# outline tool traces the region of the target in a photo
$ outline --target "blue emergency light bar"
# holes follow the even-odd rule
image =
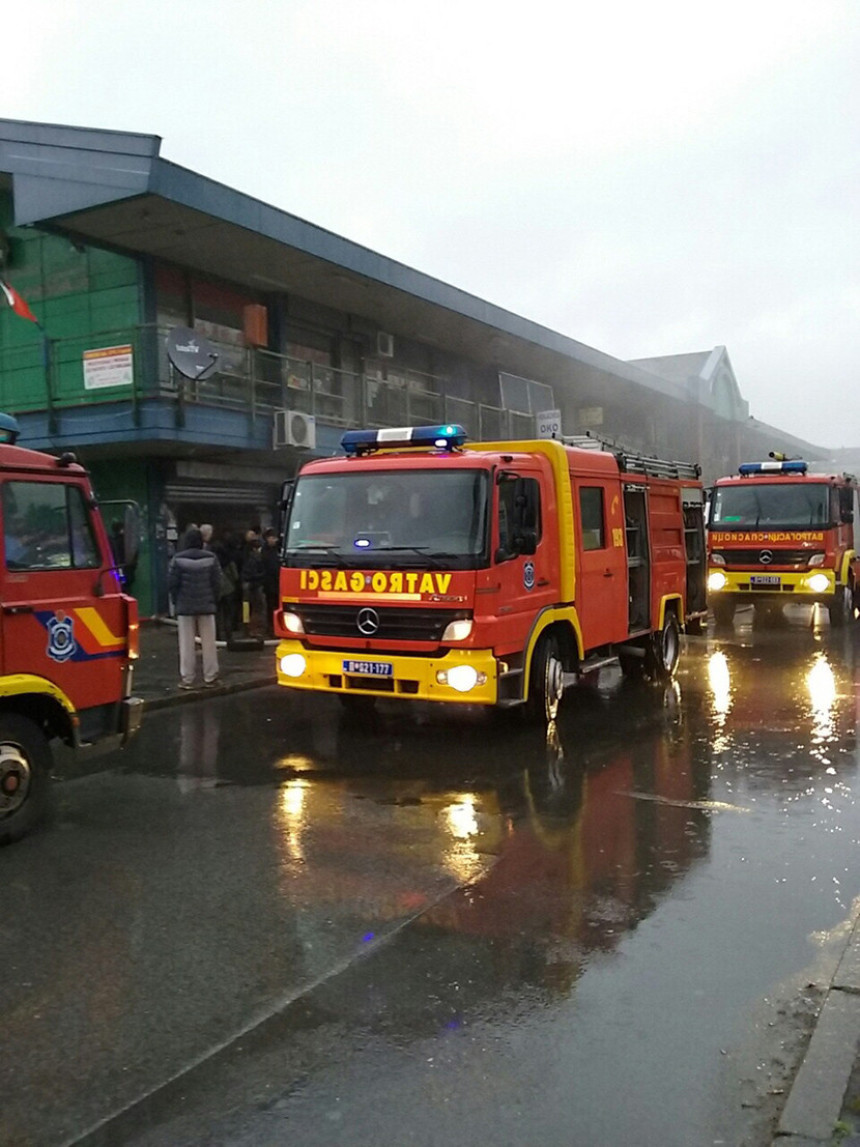
[[[739,466],[739,475],[744,476],[754,476],[772,474],[806,474],[808,467],[808,462],[799,460],[791,460],[789,461],[769,461],[750,463],[744,463]]]
[[[354,430],[348,431],[342,436],[341,447],[347,455],[358,455],[385,448],[404,448],[415,447],[432,448],[451,451],[463,445],[467,437],[464,427],[454,424],[428,426]]]
[[[4,413],[0,413],[0,443],[11,444],[15,443],[20,433],[20,428],[18,422],[13,416]]]

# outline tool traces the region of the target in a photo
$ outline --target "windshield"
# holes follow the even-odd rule
[[[802,529],[816,527],[821,528],[829,523],[829,487],[822,483],[757,483],[715,488],[712,506],[711,528],[717,530],[779,528]]]
[[[301,476],[297,483],[285,540],[285,562],[292,566],[329,564],[367,565],[371,564],[424,565],[443,564],[450,568],[476,568],[484,563],[487,528],[487,476],[484,470],[392,470]]]

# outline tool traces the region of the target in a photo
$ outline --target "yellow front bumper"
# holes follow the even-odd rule
[[[449,651],[439,657],[418,657],[406,654],[379,655],[369,652],[309,649],[296,639],[279,642],[276,652],[277,682],[286,687],[334,693],[460,703],[494,705],[497,700],[497,662],[491,651],[466,649]],[[487,679],[465,693],[439,681],[438,675],[460,665],[470,665]],[[344,673],[344,661],[363,661],[391,664],[392,670],[390,678]],[[305,659],[305,668],[299,676],[290,676],[282,671],[282,658],[297,654]]]
[[[711,605],[722,598],[730,596],[752,600],[769,597],[773,599],[778,597],[785,602],[797,601],[801,602],[826,601],[834,596],[836,589],[835,575],[833,570],[818,568],[802,572],[780,572],[772,574],[763,574],[761,570],[749,571],[728,570],[718,566],[708,568],[708,598]],[[712,577],[715,573],[725,577],[725,584],[718,589],[712,586]],[[813,588],[813,579],[827,578],[827,584]],[[751,581],[755,578],[769,577],[777,580],[770,583]]]

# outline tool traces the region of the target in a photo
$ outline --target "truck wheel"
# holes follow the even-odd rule
[[[732,626],[735,612],[735,602],[728,600],[719,600],[712,607],[716,625],[723,627],[727,627]]]
[[[645,668],[650,678],[657,681],[668,681],[674,676],[680,656],[680,630],[675,614],[666,612],[663,628],[657,635],[653,633],[646,649]]]
[[[0,715],[0,844],[5,844],[18,839],[35,826],[46,810],[50,781],[51,753],[47,738],[35,723],[17,714]]]
[[[564,669],[558,640],[552,633],[546,633],[539,639],[532,661],[530,677],[529,694],[526,704],[526,719],[548,723],[556,719],[564,687],[563,676]]]
[[[850,586],[837,587],[833,602],[828,605],[828,612],[831,626],[835,628],[842,628],[854,618],[854,595]]]

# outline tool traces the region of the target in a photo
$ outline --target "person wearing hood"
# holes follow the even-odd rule
[[[194,687],[196,667],[195,637],[200,636],[202,652],[204,687],[212,687],[217,681],[219,671],[216,644],[216,617],[221,581],[220,563],[215,552],[204,548],[199,528],[190,528],[185,534],[181,548],[171,560],[168,575],[168,587],[175,605],[178,628],[180,688],[188,690]]]

